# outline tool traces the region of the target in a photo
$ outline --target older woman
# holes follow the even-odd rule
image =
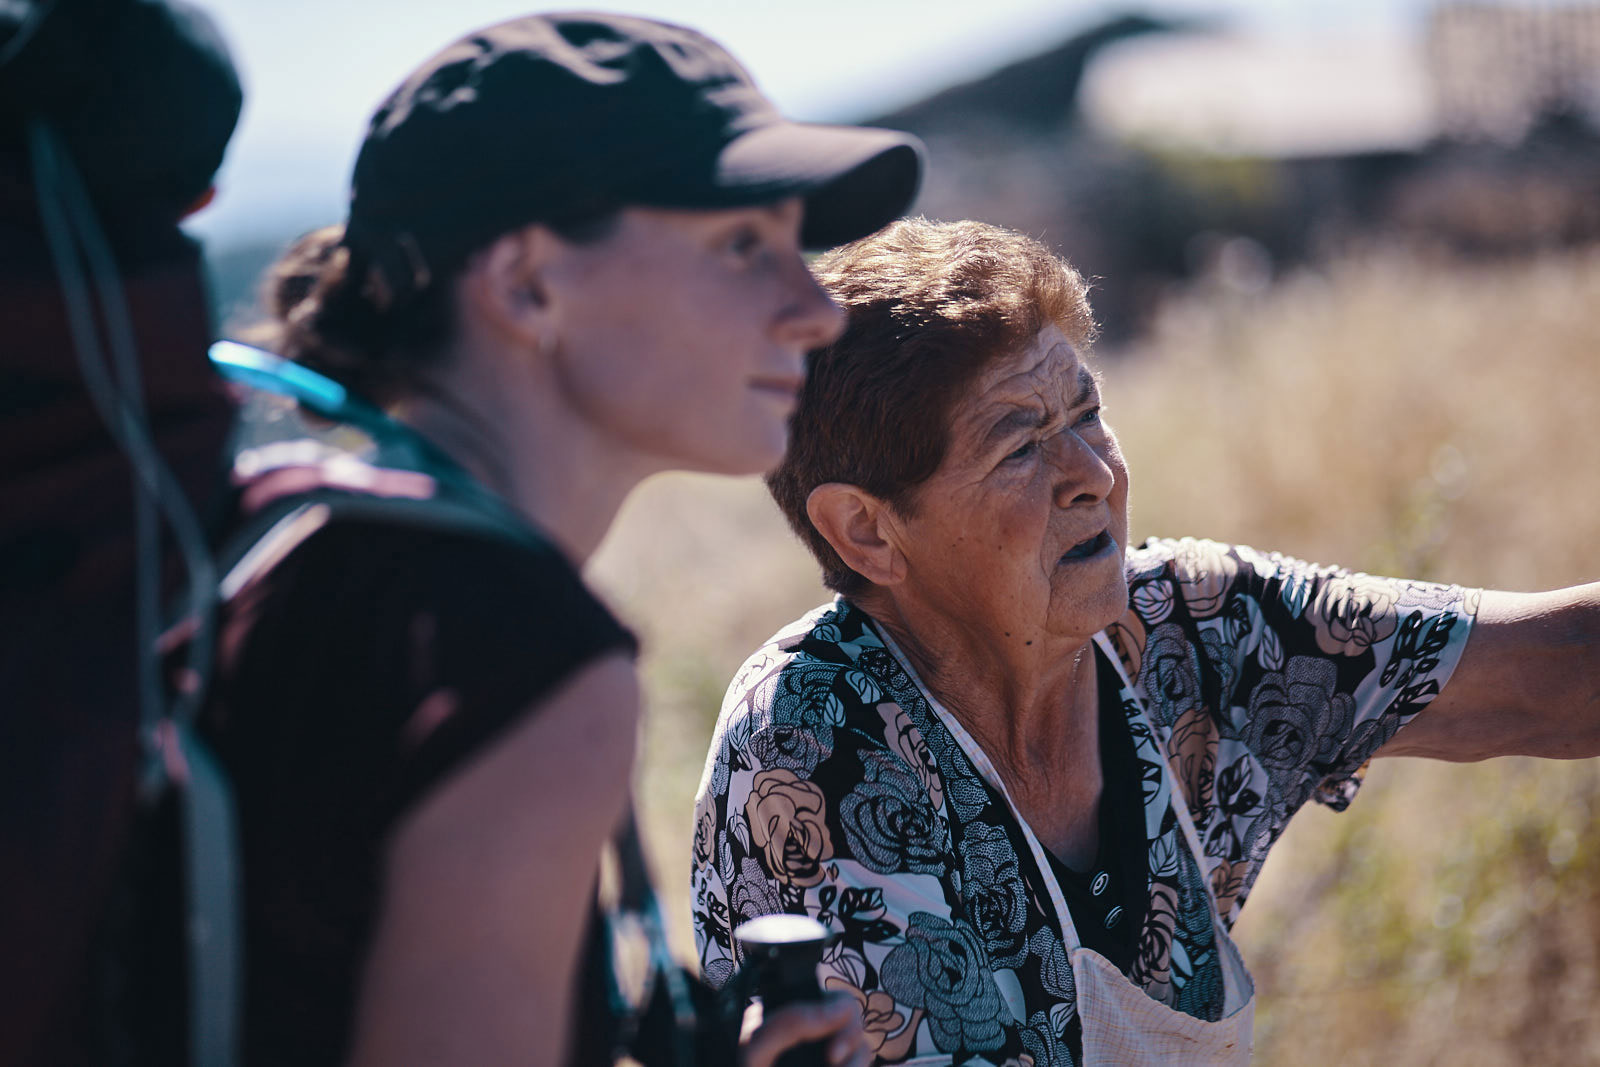
[[[1235,1062],[1249,1057],[1253,985],[1227,933],[1286,821],[1310,798],[1342,809],[1355,793],[1360,767],[1375,754],[1470,760],[1511,753],[1569,757],[1600,753],[1600,585],[1528,596],[1374,577],[1190,538],[1127,547],[1129,474],[1101,407],[1098,379],[1082,358],[1091,328],[1083,284],[1071,268],[1028,238],[979,224],[911,221],[833,253],[818,263],[819,276],[848,313],[845,335],[813,354],[787,457],[768,485],[840,597],[782,631],[738,673],[722,709],[698,801],[693,894],[701,967],[715,983],[738,964],[729,929],[762,911],[806,912],[837,932],[819,977],[856,999],[880,1061],[1024,1063]]]

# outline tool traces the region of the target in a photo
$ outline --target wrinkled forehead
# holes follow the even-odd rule
[[[1056,325],[1048,325],[1022,350],[998,358],[982,371],[958,399],[953,409],[952,423],[957,431],[978,429],[986,433],[993,420],[1018,407],[1044,408],[1049,414],[1070,407],[1098,388],[1099,377],[1085,362],[1077,349]]]

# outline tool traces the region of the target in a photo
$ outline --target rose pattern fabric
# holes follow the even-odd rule
[[[1170,544],[1174,565],[1172,575],[1179,587],[1190,614],[1196,619],[1209,618],[1221,611],[1238,570],[1238,559],[1228,552],[1227,547],[1212,541],[1190,538],[1183,538]]]
[[[714,818],[709,810],[702,810],[697,813],[693,842],[693,859],[696,866],[705,864],[710,861],[715,845],[716,826]]]
[[[1314,629],[1318,647],[1325,653],[1356,655],[1392,634],[1397,624],[1391,609],[1403,590],[1381,580],[1362,575],[1329,579],[1322,584],[1312,602],[1307,615]]]
[[[1216,724],[1204,708],[1197,706],[1181,714],[1174,724],[1169,749],[1170,762],[1179,779],[1191,785],[1185,795],[1193,817],[1206,811],[1212,803],[1214,795],[1215,766],[1218,741]]]
[[[1147,694],[1153,725],[1171,727],[1180,716],[1201,704],[1199,654],[1193,644],[1185,638],[1182,628],[1174,623],[1163,623],[1150,632],[1144,646],[1141,673],[1138,679]]]
[[[712,984],[726,983],[742,961],[732,931],[741,921],[773,910],[809,914],[836,934],[818,973],[823,985],[855,998],[880,1063],[932,1056],[990,1065],[1070,1065],[1082,1043],[1073,972],[1048,885],[1010,808],[983,778],[863,612],[841,598],[781,632],[740,670],[723,705],[696,808],[692,896],[700,967]],[[1105,635],[1133,685],[1101,699],[1117,701],[1133,738],[1146,808],[1147,905],[1130,978],[1163,1003],[1199,1018],[1216,1018],[1223,1000],[1216,931],[1232,926],[1270,849],[1296,810],[1311,798],[1341,809],[1352,800],[1364,761],[1441,690],[1459,658],[1477,602],[1476,591],[1353,574],[1247,548],[1187,539],[1151,542],[1128,553],[1129,611]],[[1175,818],[1175,804],[1185,804],[1199,834],[1200,856],[1190,850]]]
[[[978,822],[969,825],[958,845],[963,884],[971,903],[970,912],[974,925],[981,934],[991,960],[998,966],[1014,966],[1021,962],[1026,922],[1027,900],[1017,854],[1010,845],[1004,830]]]
[[[822,881],[822,864],[832,857],[832,844],[824,818],[826,803],[821,789],[812,782],[799,779],[792,771],[782,768],[762,772],[756,776],[745,806],[751,839],[769,875],[780,883],[807,887]]]
[[[1029,1018],[1029,1025],[1022,1033],[1023,1043],[1030,1050],[1013,1061],[1008,1060],[1007,1064],[1015,1062],[1021,1067],[1071,1067],[1074,1061],[1069,1049],[1052,1027],[1047,1014],[1041,1010]]]
[[[784,910],[778,881],[768,878],[757,859],[746,857],[740,860],[740,866],[728,892],[726,905],[719,913],[727,917],[725,921],[726,928],[717,939],[720,943],[728,941],[731,935],[730,931],[749,919]],[[704,917],[709,924],[719,912],[714,912]],[[697,915],[697,925],[703,925]]]
[[[942,802],[943,789],[942,780],[928,745],[907,714],[896,704],[890,701],[878,705],[878,711],[884,722],[886,739],[896,755],[915,770],[927,792],[931,806],[936,810]]]
[[[1183,862],[1178,869],[1178,913],[1169,950],[1168,971],[1172,994],[1168,1001],[1172,1007],[1191,1016],[1212,1021],[1220,1018],[1225,994],[1211,901],[1199,867],[1192,862]]]
[[[940,824],[915,772],[891,754],[872,751],[861,753],[863,778],[839,803],[839,818],[851,850],[859,862],[880,874],[902,871],[940,874],[946,866]]]
[[[868,1042],[879,1059],[890,1061],[902,1058],[916,1033],[923,1011],[919,1009],[913,1011],[909,1020],[898,1010],[895,999],[890,993],[880,991],[866,992],[848,981],[836,976],[829,976],[825,987],[828,992],[843,992],[855,999],[859,1005]]]
[[[965,923],[917,911],[910,916],[903,941],[885,956],[880,975],[882,986],[897,1001],[926,1012],[935,1047],[942,1052],[988,1051],[999,1048],[1005,1041],[1004,1023],[1010,1016],[993,977],[989,960],[975,931]]]
[[[832,750],[833,727],[843,722],[843,699],[833,689],[834,673],[828,664],[808,662],[803,655],[786,665],[787,669],[767,676],[770,684],[783,692],[769,694],[766,698],[772,707],[784,709],[761,732],[750,735],[749,751],[763,766],[788,769],[809,775]]]
[[[1326,759],[1349,734],[1355,706],[1350,695],[1336,691],[1337,672],[1329,661],[1301,656],[1291,657],[1284,671],[1266,673],[1250,695],[1248,724],[1243,735],[1252,752],[1272,771],[1301,767],[1318,755]]]
[[[1137,950],[1130,977],[1135,983],[1145,987],[1156,999],[1165,1001],[1170,995],[1171,954],[1178,916],[1177,889],[1162,879],[1153,884],[1145,920],[1139,935]]]

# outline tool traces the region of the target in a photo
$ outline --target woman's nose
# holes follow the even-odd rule
[[[777,339],[782,343],[808,350],[825,346],[837,339],[845,327],[845,315],[843,310],[817,281],[801,257],[796,256],[791,268],[785,275],[786,301],[775,325]]]
[[[1083,503],[1096,504],[1110,495],[1115,483],[1115,473],[1108,456],[1102,454],[1095,444],[1069,427],[1047,441],[1047,452],[1058,474],[1055,492],[1056,503],[1062,507]]]

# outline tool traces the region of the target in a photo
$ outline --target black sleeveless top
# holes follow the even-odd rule
[[[255,561],[236,572],[218,625],[215,675],[200,727],[232,780],[240,829],[245,963],[242,1061],[252,1066],[336,1064],[345,1060],[359,979],[378,913],[386,838],[398,820],[448,775],[486,748],[578,668],[607,653],[635,650],[634,639],[584,585],[575,568],[554,548],[477,531],[344,516],[335,507],[323,521],[276,529]],[[387,469],[342,449],[271,452],[234,466],[249,473],[236,494],[241,519],[309,491],[414,496],[429,484],[414,471]],[[128,971],[139,979],[119,1017],[135,1020],[130,1042],[141,1062],[186,1063],[180,941],[167,922],[151,922]],[[144,859],[162,898],[176,899],[177,845],[158,832]]]

